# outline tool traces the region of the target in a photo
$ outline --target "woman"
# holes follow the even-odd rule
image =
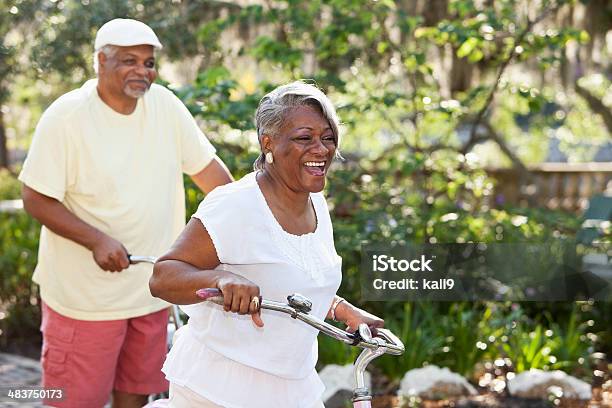
[[[302,82],[295,82],[277,88],[261,99],[255,118],[262,153],[254,165],[256,171],[233,183],[214,189],[204,200],[170,251],[157,262],[150,283],[151,294],[180,305],[190,317],[168,355],[163,370],[170,382],[170,403],[172,407],[198,406],[311,408],[324,406],[320,400],[324,387],[315,370],[317,355],[316,330],[284,315],[259,312],[259,296],[276,301],[285,301],[287,295],[298,292],[313,301],[312,314],[320,318],[331,318],[345,323],[353,331],[362,322],[374,328],[383,326],[382,320],[355,307],[335,294],[341,282],[341,259],[335,251],[329,211],[322,193],[328,168],[337,152],[339,142],[338,121],[333,105],[318,88]],[[199,300],[195,290],[208,287],[220,289],[224,297],[224,307]]]

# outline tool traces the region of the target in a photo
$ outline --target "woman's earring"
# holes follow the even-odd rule
[[[273,164],[274,160],[273,156],[271,151],[267,151],[265,155],[265,161],[269,164]]]

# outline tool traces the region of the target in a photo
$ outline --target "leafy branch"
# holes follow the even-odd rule
[[[469,138],[460,151],[465,154],[481,139],[477,134],[479,125],[481,124],[486,113],[493,102],[503,75],[507,68],[518,54],[518,48],[524,41],[526,37],[532,30],[535,25],[550,15],[558,11],[560,7],[564,5],[563,1],[555,3],[554,7],[545,8],[542,13],[532,20],[528,19],[526,25],[513,42],[512,47],[508,55],[503,61],[500,66],[494,83],[491,88],[484,104],[477,113],[475,119],[472,123]],[[517,168],[522,172],[528,172],[525,166],[519,158],[514,154],[501,137],[494,132],[489,123],[485,125],[489,130],[489,138],[496,142]]]

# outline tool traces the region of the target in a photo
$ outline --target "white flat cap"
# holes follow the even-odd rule
[[[143,45],[151,45],[157,49],[161,49],[162,45],[153,30],[147,25],[139,21],[131,19],[124,19],[118,18],[107,22],[99,28],[95,38],[94,49],[98,50],[106,45],[126,46]]]

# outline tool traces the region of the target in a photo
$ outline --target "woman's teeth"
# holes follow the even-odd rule
[[[325,165],[325,162],[306,162],[305,165],[309,167],[321,167]]]

